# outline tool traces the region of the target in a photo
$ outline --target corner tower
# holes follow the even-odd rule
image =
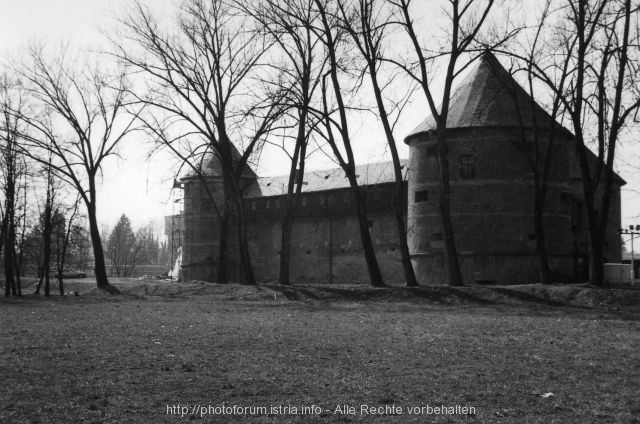
[[[222,164],[216,152],[209,152],[202,156],[200,173],[190,172],[180,180],[184,189],[184,205],[183,220],[185,238],[183,252],[182,270],[184,281],[199,280],[212,282],[216,281],[217,272],[219,264],[219,250],[221,223],[217,211],[222,212],[225,201]],[[227,275],[230,282],[237,279],[239,271],[238,266],[237,244],[235,240],[236,233],[232,227],[234,220],[230,218],[228,226],[227,265]],[[245,190],[255,189],[257,185],[257,174],[245,164],[240,180],[240,186]],[[235,147],[231,144],[233,161],[238,162],[241,156]]]
[[[539,269],[534,228],[535,164],[534,152],[536,148],[546,151],[553,139],[553,144],[544,215],[547,248],[552,270],[556,275],[571,275],[571,231],[569,168],[569,144],[571,133],[555,122],[515,81],[492,54],[485,53],[452,95],[447,123],[448,153],[451,189],[451,212],[463,281],[486,280],[508,283],[537,281]],[[439,204],[439,171],[435,135],[435,120],[430,116],[404,139],[410,147],[408,200],[408,238],[412,261],[421,284],[440,284],[446,281],[444,261],[444,241]]]

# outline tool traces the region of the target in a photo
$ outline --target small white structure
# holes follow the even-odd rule
[[[177,256],[173,269],[169,271],[168,276],[172,279],[178,281],[182,280],[181,279],[181,275],[182,257],[182,249],[180,246],[178,249]]]
[[[622,284],[628,284],[630,285],[634,283],[632,275],[632,268],[631,264],[611,263],[604,263],[604,273],[605,283]]]

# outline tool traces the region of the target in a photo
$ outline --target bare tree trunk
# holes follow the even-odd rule
[[[366,201],[366,196],[362,187],[358,186],[354,175],[352,179],[350,176],[351,186],[351,190],[355,199],[356,213],[358,218],[361,240],[371,284],[373,287],[385,287],[382,276],[375,254],[375,249],[370,234],[368,220]]]
[[[43,227],[43,244],[44,248],[43,267],[43,275],[45,284],[44,287],[44,293],[47,298],[50,294],[50,273],[51,251],[52,222],[51,203],[50,192],[48,192],[45,208]]]
[[[10,230],[9,218],[10,212],[9,210],[10,206],[8,200],[6,204],[5,215],[3,221],[3,233],[4,255],[5,267],[4,265],[5,283],[5,288],[4,293],[5,297],[9,297],[11,295],[11,291],[13,284],[13,271],[12,266],[13,262],[13,258],[11,254],[12,250],[10,246],[10,240],[11,238],[9,234]]]
[[[98,288],[106,291],[111,294],[116,294],[120,292],[117,289],[109,283],[106,270],[106,266],[103,246],[97,221],[95,200],[86,205],[90,230],[90,234],[94,256],[94,264],[95,276]],[[95,192],[92,195],[90,192],[90,198],[95,199]]]
[[[5,289],[5,296],[9,296],[11,294],[16,295],[16,292],[14,276],[15,270],[14,271],[15,241],[15,231],[13,223],[13,197],[11,193],[13,192],[12,187],[7,187],[6,194],[7,196],[5,214],[5,228],[4,232],[5,236],[4,247],[4,261]]]
[[[412,263],[407,240],[407,230],[405,222],[405,207],[406,203],[401,166],[394,135],[389,120],[382,98],[382,91],[379,85],[377,77],[376,64],[370,61],[369,67],[380,118],[382,122],[391,154],[392,158],[394,173],[394,194],[393,203],[402,262],[406,285],[410,287],[416,287],[418,284]]]
[[[298,132],[293,157],[291,162],[285,208],[282,221],[281,244],[279,270],[279,284],[287,285],[291,282],[290,271],[291,239],[292,228],[296,210],[299,205],[299,200],[303,183],[307,143],[305,131],[307,118],[307,111],[303,110],[300,114],[300,118],[298,124]]]
[[[233,188],[232,201],[234,205],[237,222],[237,232],[239,252],[242,270],[242,283],[251,285],[256,284],[255,276],[253,272],[249,250],[244,203],[242,199],[242,195],[236,182],[234,180]]]
[[[217,274],[215,277],[215,281],[219,284],[224,284],[228,283],[227,270],[228,253],[229,221],[229,209],[227,200],[225,199],[222,213],[219,219],[219,229],[218,252],[218,259]]]
[[[549,265],[548,253],[546,245],[546,239],[544,227],[544,209],[545,205],[544,200],[544,193],[542,193],[538,183],[536,185],[534,199],[534,228],[536,239],[536,249],[538,256],[540,271],[540,283],[547,284],[551,282],[551,273]]]
[[[325,125],[327,132],[327,139],[337,160],[349,179],[350,190],[354,198],[359,226],[362,246],[371,285],[377,287],[384,285],[379,265],[369,231],[365,196],[358,184],[355,172],[355,161],[348,127],[347,110],[344,101],[338,71],[337,47],[338,42],[333,33],[335,25],[329,23],[329,17],[334,14],[327,10],[327,5],[320,0],[314,0],[320,16],[323,28],[324,41],[329,61],[329,70],[326,75],[330,77],[340,122],[338,129],[346,155],[346,159],[340,151],[335,139],[332,128],[335,124],[331,122],[328,103],[326,82],[323,77],[322,92]]]
[[[396,143],[388,111],[383,100],[383,90],[380,85],[379,77],[382,61],[382,43],[386,38],[385,23],[393,17],[383,13],[378,7],[379,3],[373,0],[358,0],[355,5],[353,11],[347,11],[344,4],[339,4],[343,22],[354,41],[366,63],[373,90],[378,112],[378,116],[382,124],[392,158],[394,174],[394,191],[393,204],[401,256],[406,286],[413,287],[418,285],[411,259],[407,241],[407,230],[405,220],[405,210],[404,185],[401,166]],[[353,19],[352,14],[357,18]]]
[[[438,159],[440,171],[440,187],[441,189],[439,202],[445,242],[445,267],[449,285],[454,286],[462,286],[463,284],[458,258],[455,236],[451,218],[450,201],[450,180],[448,154],[448,148],[446,134],[446,125],[439,125],[437,132]]]

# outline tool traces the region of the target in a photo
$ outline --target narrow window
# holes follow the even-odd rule
[[[475,155],[471,154],[460,155],[460,177],[463,179],[471,179],[475,178],[476,174],[475,159]]]
[[[414,201],[415,203],[424,202],[428,201],[428,190],[418,190],[417,192],[416,190],[414,197]]]

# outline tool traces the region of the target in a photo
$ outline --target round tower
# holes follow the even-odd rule
[[[184,185],[184,239],[182,269],[184,281],[199,280],[212,282],[216,281],[220,257],[219,250],[221,224],[219,215],[223,212],[225,199],[224,192],[222,163],[216,153],[210,152],[203,156],[199,173],[194,171],[188,173],[181,181]],[[227,224],[226,273],[228,282],[236,280],[238,272],[236,233],[232,227],[233,219],[231,215]],[[257,175],[246,165],[241,176],[240,186],[249,189],[256,185]],[[240,155],[232,144],[232,154],[234,161],[239,161]]]
[[[568,151],[571,134],[550,118],[513,79],[492,54],[486,53],[452,96],[447,127],[447,138],[451,193],[450,204],[455,240],[464,282],[489,281],[510,283],[538,281],[540,268],[536,247],[536,234],[534,224],[534,201],[536,194],[536,173],[542,178],[546,153],[551,149],[543,218],[547,250],[552,271],[556,276],[571,274],[571,207]],[[441,284],[446,282],[444,255],[444,239],[440,209],[440,183],[434,120],[430,117],[405,138],[405,142],[410,146],[408,200],[408,243],[417,277],[422,284]]]

